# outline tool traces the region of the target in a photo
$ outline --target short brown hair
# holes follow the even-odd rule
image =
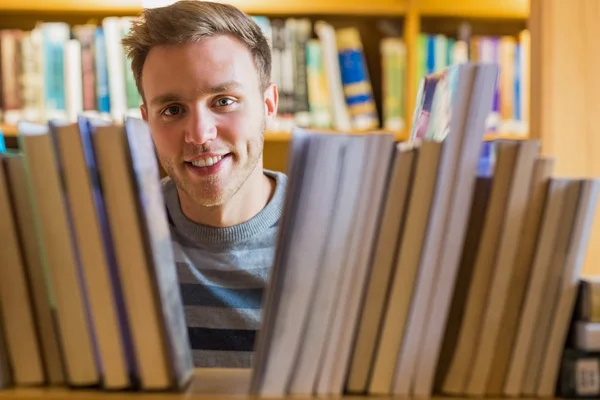
[[[169,6],[150,9],[145,9],[133,23],[128,34],[122,41],[126,54],[131,60],[131,67],[139,93],[144,98],[141,82],[142,72],[146,57],[153,46],[160,45],[197,42],[205,38],[222,34],[231,35],[241,41],[251,53],[258,72],[262,90],[266,89],[270,81],[271,69],[271,54],[269,43],[260,28],[252,18],[232,5],[207,1],[195,0],[181,0]]]

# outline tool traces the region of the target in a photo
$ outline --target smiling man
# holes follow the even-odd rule
[[[262,296],[274,259],[278,222],[282,213],[285,194],[286,175],[263,169],[262,157],[264,132],[276,115],[278,98],[277,89],[270,81],[271,59],[269,44],[256,23],[240,10],[226,4],[192,0],[177,2],[167,7],[144,10],[123,41],[143,103],[141,111],[151,130],[159,161],[168,175],[163,185],[194,361],[197,367],[251,367],[256,331],[260,327]]]

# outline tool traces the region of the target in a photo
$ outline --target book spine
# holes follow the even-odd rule
[[[73,122],[77,119],[77,115],[83,110],[83,89],[82,85],[83,79],[82,67],[81,48],[80,42],[75,39],[66,41],[64,50],[65,98],[68,121]]]
[[[331,128],[332,124],[332,118],[330,106],[331,102],[329,89],[324,69],[321,42],[317,39],[312,39],[307,42],[306,53],[306,65],[309,105],[311,116],[311,126],[318,128]]]
[[[102,114],[106,114],[110,113],[110,100],[108,76],[106,53],[106,46],[105,42],[104,31],[102,27],[98,27],[95,32],[95,63],[96,85],[96,89],[97,111]]]
[[[121,43],[122,34],[121,17],[108,17],[103,19],[102,24],[104,35],[106,54],[106,62],[108,77],[108,82],[110,101],[110,113],[113,120],[119,122],[123,122],[127,109],[127,99],[123,47]]]
[[[426,74],[432,74],[436,72],[436,39],[434,35],[427,35],[426,50],[427,57],[426,60]]]
[[[284,81],[283,75],[284,63],[285,41],[285,30],[284,21],[280,19],[271,19],[272,45],[272,81],[278,88],[279,94],[278,115],[276,119],[276,125],[275,130],[280,130],[283,126],[282,120],[290,113],[290,105],[283,89]]]
[[[405,108],[404,97],[406,66],[406,48],[402,39],[398,38],[384,38],[381,42],[382,71],[383,91],[383,122],[385,130],[399,131],[405,128]]]
[[[360,131],[376,128],[379,124],[375,103],[365,60],[362,44],[358,30],[354,28],[345,28],[337,31],[336,35],[342,85],[351,119],[353,129]]]
[[[124,55],[124,65],[125,83],[127,106],[127,110],[138,110],[142,102],[141,97],[138,91],[133,73],[130,59]],[[132,22],[131,18],[124,17],[121,21],[122,23],[122,35],[125,36],[128,32],[131,26]]]
[[[343,131],[348,131],[352,129],[352,124],[348,108],[345,99],[340,69],[338,46],[336,42],[336,32],[332,25],[324,21],[320,20],[314,24],[314,30],[320,41],[322,48],[323,65],[331,98],[333,121],[333,125],[335,129]]]
[[[305,127],[310,125],[310,114],[308,94],[307,71],[307,56],[306,52],[307,42],[310,37],[312,26],[310,20],[306,19],[295,19],[294,40],[293,39],[294,47],[295,63],[294,74],[294,93],[295,115],[295,122],[297,126]]]
[[[65,43],[70,39],[70,27],[65,23],[44,23],[42,26],[43,35],[44,73],[44,99],[46,115],[46,119],[63,118],[66,116],[66,100],[64,70],[64,51]]]
[[[441,72],[444,68],[448,66],[447,62],[448,56],[448,45],[449,47],[448,39],[443,35],[439,34],[434,36],[434,52],[435,56],[434,65],[434,72]]]
[[[17,30],[2,30],[0,33],[0,67],[2,84],[1,102],[5,115],[5,121],[9,123],[15,123],[22,105],[21,92],[19,83],[21,76],[21,67],[22,69],[21,59],[20,42],[22,37],[21,32]]]
[[[94,57],[95,48],[94,44],[95,26],[91,25],[84,25],[73,28],[74,35],[81,44],[82,83],[83,97],[83,110],[92,111],[97,109],[96,104],[96,91]]]

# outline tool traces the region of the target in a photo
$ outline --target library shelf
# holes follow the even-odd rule
[[[424,17],[430,16],[447,17],[453,17],[495,19],[527,19],[529,15],[529,0],[454,0],[450,1],[446,0],[417,0],[417,6],[420,14]]]
[[[232,4],[251,14],[282,15],[298,15],[302,14],[319,15],[384,15],[388,16],[403,15],[406,7],[404,0],[374,0],[367,2],[360,0],[290,0],[286,1],[272,0],[220,0],[220,2]],[[142,0],[83,0],[79,1],[65,0],[3,0],[0,6],[0,11],[10,11],[87,13],[108,12],[137,14],[142,8]]]

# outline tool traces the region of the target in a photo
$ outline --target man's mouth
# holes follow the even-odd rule
[[[210,157],[192,161],[191,164],[195,166],[196,167],[209,167],[213,165],[218,163],[225,155],[223,156]]]
[[[209,175],[216,173],[221,170],[221,167],[225,166],[227,162],[231,157],[233,153],[226,153],[228,154],[218,155],[212,156],[185,162],[191,172],[204,176]]]

